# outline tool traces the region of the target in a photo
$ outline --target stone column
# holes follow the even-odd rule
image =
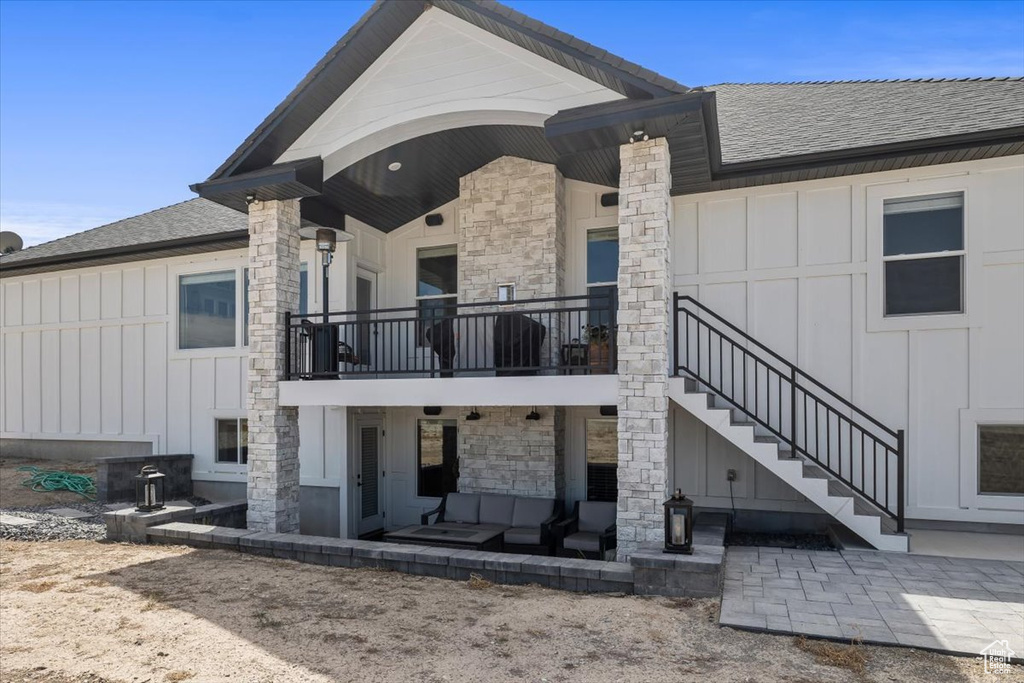
[[[285,312],[299,310],[299,199],[255,202],[249,206],[249,349],[247,406],[248,414],[248,502],[247,525],[250,529],[282,533],[297,533],[299,529],[299,442],[298,409],[279,405],[279,382],[285,373]]]
[[[618,554],[624,560],[638,547],[647,544],[661,544],[664,540],[663,502],[666,496],[668,437],[668,379],[670,359],[669,339],[671,284],[669,230],[671,177],[669,147],[664,138],[624,145],[620,148],[619,229],[620,258],[618,279],[619,297],[617,342],[619,382],[618,411]]]
[[[564,296],[566,203],[563,177],[554,165],[508,156],[499,158],[460,179],[458,271],[460,304],[496,300],[498,284],[515,283],[517,300]],[[565,408],[543,405],[543,397],[538,397],[539,421],[524,420],[532,406],[502,407],[478,407],[483,417],[479,422],[459,422],[460,491],[501,493],[564,498],[565,484],[564,448]],[[563,329],[569,321],[537,316],[548,327],[545,345],[553,355],[560,354]],[[492,325],[490,318],[480,323],[479,339],[486,339],[483,328]]]

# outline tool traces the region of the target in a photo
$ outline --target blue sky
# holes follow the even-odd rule
[[[207,178],[369,6],[370,2],[28,2],[0,0],[0,227],[20,232],[30,245],[193,197],[187,184]],[[548,2],[511,0],[508,5],[690,86],[724,82],[1022,75],[1024,71],[1024,2]]]

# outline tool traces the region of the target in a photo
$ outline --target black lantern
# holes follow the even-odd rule
[[[684,554],[692,554],[693,503],[682,494],[680,489],[676,489],[671,498],[664,502],[665,520],[665,553]]]
[[[136,491],[136,510],[142,512],[148,512],[163,509],[165,505],[164,479],[166,475],[162,473],[153,465],[148,465],[141,468],[140,473],[135,477]]]

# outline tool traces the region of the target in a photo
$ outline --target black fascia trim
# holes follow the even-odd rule
[[[624,144],[633,130],[642,128],[651,138],[667,136],[683,120],[694,115],[703,116],[703,103],[709,92],[690,92],[652,100],[621,100],[564,110],[547,119],[544,125],[545,137],[559,153],[566,154]]]
[[[67,264],[113,256],[141,254],[164,250],[215,244],[248,240],[248,229],[198,236],[194,236],[161,241],[107,248],[24,260],[13,264],[6,264],[0,258],[0,268],[3,276],[18,274],[11,272],[24,269]]]
[[[240,175],[197,183],[190,185],[190,189],[202,197],[209,199],[241,192],[255,191],[264,188],[278,187],[289,184],[296,184],[306,189],[303,193],[295,194],[295,198],[318,195],[322,192],[323,174],[323,160],[319,157],[311,157],[303,159],[270,166]]]
[[[727,180],[787,171],[797,171],[838,164],[890,159],[911,154],[948,152],[971,147],[1018,143],[1024,140],[1024,125],[1015,127],[939,137],[820,152],[804,155],[726,164],[720,164],[713,174],[713,180]]]

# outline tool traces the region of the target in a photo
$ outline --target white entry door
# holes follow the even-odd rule
[[[379,419],[356,419],[357,470],[356,474],[358,497],[358,531],[359,535],[385,528],[383,433],[383,422]]]

